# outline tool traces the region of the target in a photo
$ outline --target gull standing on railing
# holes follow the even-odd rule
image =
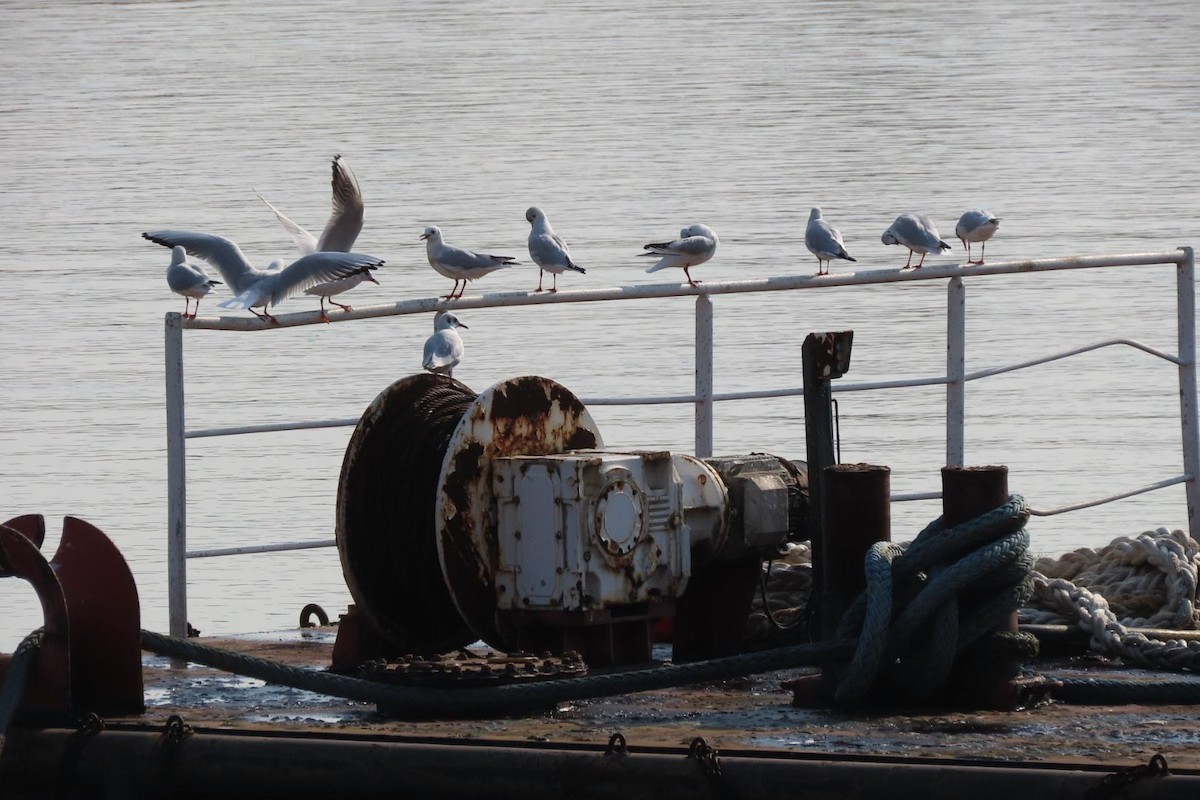
[[[210,278],[202,266],[186,261],[186,250],[180,246],[175,246],[172,251],[172,259],[165,276],[169,287],[175,293],[185,297],[185,305],[184,318],[196,318],[200,300],[211,292],[214,285],[223,283]],[[196,299],[196,310],[189,315],[188,311],[191,299]]]
[[[462,296],[468,282],[477,279],[494,271],[505,268],[517,263],[513,257],[477,253],[447,244],[443,240],[441,230],[436,226],[428,226],[419,238],[426,241],[427,258],[432,268],[440,274],[455,281],[454,289],[442,299],[454,299]],[[462,290],[458,291],[458,284],[461,280]]]
[[[846,250],[841,234],[822,218],[822,210],[818,206],[811,209],[806,229],[805,240],[806,247],[818,258],[819,271],[818,275],[828,274],[828,264],[834,258],[857,262]]]
[[[881,239],[884,245],[904,245],[909,251],[909,256],[904,269],[909,269],[913,252],[922,254],[920,262],[912,268],[921,268],[926,254],[930,252],[937,254],[951,249],[950,245],[942,241],[932,221],[926,216],[913,213],[904,213],[899,215],[890,227],[882,234]]]
[[[219,304],[221,308],[248,309],[260,318],[273,323],[278,321],[266,311],[268,305],[277,305],[285,299],[321,282],[335,280],[376,268],[386,262],[375,257],[356,253],[318,252],[306,255],[280,270],[258,270],[251,265],[235,242],[222,236],[199,232],[172,230],[159,230],[142,233],[144,238],[166,247],[182,246],[188,254],[205,260],[216,268],[236,296]],[[261,307],[262,313],[254,310]]]
[[[553,287],[548,291],[554,294],[557,290],[556,285],[557,275],[569,269],[584,274],[586,270],[572,261],[565,241],[553,231],[547,218],[539,207],[531,207],[526,212],[526,218],[531,224],[531,230],[528,239],[528,248],[531,258],[539,267],[539,285],[535,292],[542,292],[544,272],[551,272],[553,276]]]
[[[956,235],[966,248],[968,257],[967,264],[979,265],[984,263],[984,250],[986,242],[994,235],[1000,223],[1000,219],[996,217],[989,211],[979,209],[966,211],[961,217],[956,226]],[[971,242],[979,242],[981,246],[981,253],[980,260],[976,261],[971,260]]]
[[[689,271],[691,267],[704,263],[712,258],[719,242],[716,233],[706,225],[694,224],[681,229],[680,238],[670,242],[646,244],[643,249],[646,251],[638,256],[661,256],[659,261],[645,270],[649,274],[668,267],[678,267],[683,268],[688,284],[695,287],[699,282],[692,279]]]
[[[460,363],[464,353],[464,345],[460,336],[455,328],[469,328],[452,313],[443,311],[436,315],[434,325],[435,333],[425,341],[422,364],[423,368],[433,373],[440,373],[452,377],[453,368]]]
[[[350,252],[363,226],[364,204],[360,188],[352,170],[339,154],[332,160],[332,212],[319,239],[286,216],[257,191],[255,193],[271,210],[291,236],[300,255],[323,251]],[[332,296],[348,291],[365,280],[378,284],[374,276],[367,270],[341,279],[321,283],[305,289],[303,293],[321,297],[320,311],[322,321],[329,322],[325,307],[326,300],[346,311],[353,310],[351,306],[333,300]]]

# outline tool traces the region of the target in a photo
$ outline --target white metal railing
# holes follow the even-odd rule
[[[510,292],[465,297],[450,302],[430,297],[356,309],[330,318],[333,324],[368,318],[428,313],[445,308],[463,309],[695,296],[695,393],[690,395],[582,398],[586,405],[694,404],[696,456],[712,456],[714,402],[802,395],[803,387],[714,393],[712,295],[819,289],[846,286],[936,280],[947,280],[947,368],[944,376],[833,385],[834,393],[936,385],[946,385],[946,466],[964,466],[965,388],[966,383],[1111,346],[1128,346],[1177,365],[1184,474],[1104,497],[1032,513],[1050,515],[1086,508],[1182,483],[1186,484],[1189,533],[1200,541],[1200,423],[1197,418],[1195,264],[1193,248],[1185,247],[1173,252],[999,262],[967,267],[960,265],[929,266],[916,270],[889,269],[838,274],[794,276],[695,285],[661,284],[542,293]],[[1170,264],[1176,267],[1177,355],[1172,355],[1129,339],[1111,339],[1010,365],[966,372],[966,296],[964,278],[1082,269],[1113,268]],[[187,559],[333,546],[333,539],[190,551],[186,550],[186,439],[357,425],[358,418],[263,424],[190,430],[185,427],[183,353],[183,330],[255,331],[269,328],[253,317],[186,318],[174,311],[165,316],[166,409],[168,465],[168,569],[170,634],[185,636],[187,619],[186,563]],[[279,328],[323,323],[318,310],[277,315]],[[939,492],[892,495],[895,501],[937,499]]]

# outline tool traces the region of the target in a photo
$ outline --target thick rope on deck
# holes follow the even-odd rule
[[[915,702],[928,698],[944,684],[958,654],[988,636],[999,649],[1020,655],[1036,654],[1036,643],[1031,637],[995,634],[1032,593],[1031,560],[1026,553],[1030,538],[1024,528],[1029,516],[1023,499],[1013,495],[1009,503],[963,525],[947,528],[939,517],[909,543],[877,543],[866,556],[864,566],[868,588],[842,619],[841,637],[858,636],[862,642],[838,686],[838,702],[848,706],[863,705],[883,686],[890,699]],[[806,544],[790,546],[784,555],[766,566],[764,591],[754,604],[745,635],[745,647],[754,648],[806,634],[804,630],[789,632],[779,620],[804,620],[811,598],[812,576],[811,551]]]
[[[946,527],[941,516],[927,527],[906,547],[888,542],[875,543],[864,560],[867,588],[840,619],[838,640],[859,639],[853,660],[839,681],[834,701],[841,706],[860,706],[879,701],[882,692],[890,703],[926,701],[943,688],[958,655],[1000,629],[1032,594],[1031,561],[1027,554],[1029,536],[1024,526],[1030,514],[1023,498],[1013,494],[1008,503],[961,525]],[[1036,652],[1032,638],[1010,633],[1005,639],[1015,652]]]
[[[386,706],[390,714],[408,717],[458,716],[471,717],[539,712],[561,702],[610,696],[734,678],[768,671],[806,666],[818,666],[848,660],[854,648],[854,642],[829,641],[696,662],[543,682],[465,689],[399,686],[311,669],[293,667],[145,630],[141,631],[142,649],[164,656],[178,658],[281,685]]]
[[[1061,623],[1077,625],[1091,635],[1090,648],[1101,654],[1118,657],[1127,664],[1167,670],[1200,670],[1200,642],[1171,639],[1155,639],[1131,628],[1143,627],[1190,631],[1200,627],[1200,613],[1197,609],[1197,576],[1200,571],[1200,546],[1183,531],[1161,528],[1132,537],[1121,537],[1097,551],[1083,547],[1059,559],[1043,559],[1036,562],[1035,592],[1027,608],[1021,610],[1021,622],[1042,624]]]
[[[1101,549],[1081,548],[1058,559],[1042,558],[1035,563],[1035,570],[1048,581],[1058,579],[1071,582],[1105,598],[1109,610],[1126,626],[1190,630],[1200,627],[1200,613],[1196,602],[1200,556],[1200,545],[1182,530],[1169,531],[1164,527],[1132,537],[1120,537]],[[1034,623],[1075,623],[1076,615],[1073,608],[1064,604],[1050,591],[1043,589],[1035,594],[1029,610],[1023,614],[1023,621]]]

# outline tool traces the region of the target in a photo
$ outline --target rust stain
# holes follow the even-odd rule
[[[493,421],[508,420],[519,420],[529,417],[549,413],[551,402],[541,381],[537,378],[521,377],[509,382],[492,396],[490,412]]]

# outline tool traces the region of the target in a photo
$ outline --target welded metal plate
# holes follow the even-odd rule
[[[492,486],[491,459],[507,456],[556,454],[573,450],[602,448],[603,443],[596,424],[582,402],[566,388],[551,380],[536,376],[524,376],[498,383],[477,397],[460,421],[449,441],[441,472],[435,507],[438,552],[445,581],[459,613],[480,639],[502,650],[505,645],[498,634],[494,580],[497,564],[498,541]]]

